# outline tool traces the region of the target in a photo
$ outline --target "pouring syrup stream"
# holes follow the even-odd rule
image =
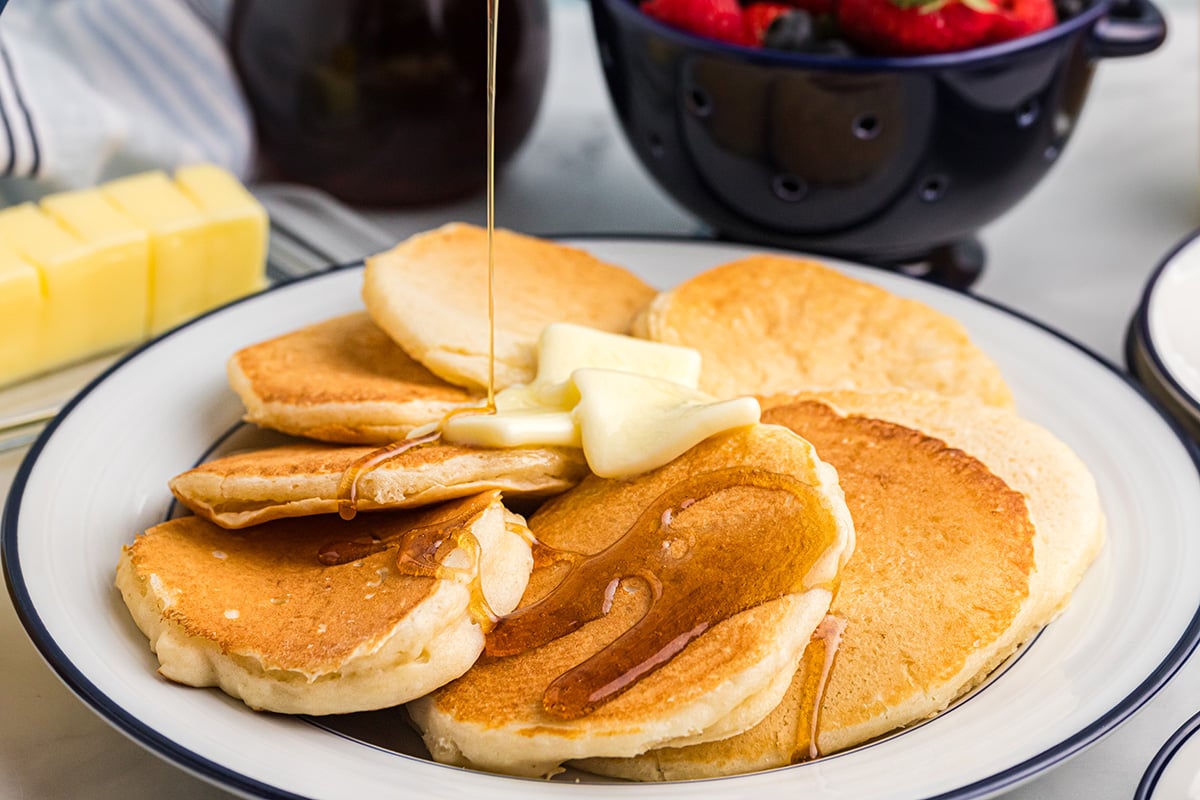
[[[486,213],[488,322],[488,372],[486,404],[481,413],[495,413],[495,304],[494,300],[495,260],[494,234],[495,228],[495,136],[496,78],[499,0],[488,0],[486,103]],[[364,474],[416,446],[436,441],[440,435],[435,433],[414,439],[405,439],[369,453],[346,470],[338,485],[338,514],[345,520],[353,519],[357,512],[358,483]],[[447,415],[443,422],[458,413],[480,413],[479,408],[456,410]]]
[[[488,260],[488,275],[489,363],[486,413],[494,413],[496,409],[495,400],[495,318],[494,295],[495,255],[494,241],[495,221],[495,134],[497,37],[499,0],[488,0],[487,89],[487,117],[486,140],[487,144],[486,221]]]

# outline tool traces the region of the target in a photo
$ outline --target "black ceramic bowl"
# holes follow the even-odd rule
[[[974,233],[1028,193],[1059,157],[1075,125],[1099,58],[1147,53],[1164,41],[1166,29],[1162,14],[1147,0],[1094,0],[1082,13],[1033,36],[960,53],[906,58],[816,56],[730,46],[676,30],[640,13],[634,0],[590,0],[607,85],[623,129],[640,159],[662,187],[724,237],[833,255],[885,266],[925,265],[945,284],[968,285],[984,261]]]

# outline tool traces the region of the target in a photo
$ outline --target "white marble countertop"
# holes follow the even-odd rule
[[[1121,364],[1124,333],[1147,275],[1161,256],[1200,223],[1200,127],[1197,123],[1200,14],[1193,0],[1159,0],[1172,26],[1168,44],[1150,56],[1101,64],[1078,129],[1055,170],[1017,208],[982,232],[990,263],[974,290],[1061,330],[1113,362]],[[652,184],[621,136],[603,87],[586,5],[579,0],[554,0],[552,70],[540,117],[529,140],[503,175],[498,195],[498,223],[538,234],[692,234],[700,225]],[[65,689],[29,643],[8,600],[0,601],[0,752],[0,798],[217,798],[229,795],[156,758],[108,726]],[[1130,798],[1148,761],[1173,730],[1200,707],[1200,660],[1195,656],[1157,696],[1114,733],[1079,756],[1007,795],[1020,800],[1112,800]],[[434,210],[371,213],[373,220],[397,236],[455,219],[483,221],[482,198]],[[0,453],[0,496],[7,491],[23,452]]]

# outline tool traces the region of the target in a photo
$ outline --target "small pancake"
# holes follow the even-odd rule
[[[543,645],[502,657],[486,656],[461,679],[408,706],[436,760],[518,775],[546,775],[570,758],[633,755],[660,744],[699,741],[732,734],[752,724],[777,703],[814,628],[824,617],[837,571],[852,551],[854,532],[833,472],[806,441],[782,427],[758,425],[737,429],[706,440],[667,465],[631,479],[588,478],[575,489],[548,502],[530,521],[531,531],[549,551],[590,554],[568,571],[559,559],[541,557],[519,612],[488,635],[493,653],[505,625],[531,612],[536,622],[546,603],[570,603],[581,594],[606,590],[606,613]],[[620,684],[628,689],[580,716],[559,714],[548,690],[565,672],[598,662],[592,657],[630,643],[661,654],[677,628],[703,631],[661,666],[627,683],[629,672],[596,691]],[[781,578],[793,583],[771,599],[724,616],[713,611],[714,604],[736,601],[748,587]],[[648,531],[647,551],[620,563],[625,532]],[[741,483],[737,477],[753,474],[788,482],[795,492]],[[635,672],[647,663],[630,655],[613,663]],[[585,584],[552,594],[552,588],[581,574]],[[591,567],[616,553],[617,562],[593,573]],[[686,575],[703,576],[703,586],[680,584]],[[661,585],[661,599],[652,601],[651,584]],[[788,563],[778,553],[799,554]],[[715,481],[702,491],[695,482]],[[643,627],[622,640],[635,624]]]
[[[975,685],[1052,617],[1097,551],[1103,526],[1091,477],[1070,451],[1046,432],[1006,410],[983,407],[974,402],[896,392],[804,394],[764,398],[764,419],[800,430],[838,470],[859,541],[829,612],[847,622],[817,716],[817,748],[822,755],[845,749],[935,714]],[[762,723],[738,736],[699,746],[656,750],[634,759],[595,759],[577,765],[607,775],[646,780],[674,780],[734,774],[780,766],[809,757],[813,703],[812,679],[824,654],[814,642],[783,701]],[[941,439],[913,429],[936,426]]]
[[[334,516],[280,521],[243,532],[226,531],[196,517],[178,518],[151,528],[123,550],[115,581],[138,627],[148,636],[165,678],[192,686],[216,686],[254,708],[288,713],[333,714],[393,706],[426,693],[464,673],[483,650],[483,633],[468,609],[480,589],[495,613],[509,612],[522,594],[532,565],[528,535],[521,518],[506,511],[495,491],[421,510],[364,515],[348,523]],[[404,535],[421,531],[451,544],[438,551],[441,567],[434,578],[401,573],[397,555],[406,549]],[[324,550],[350,547],[377,536],[383,543],[349,553],[341,562],[327,567],[317,556]]]
[[[169,484],[174,495],[193,512],[225,528],[242,528],[281,518],[338,512],[339,484],[344,474],[359,460],[380,450],[373,447],[298,443],[268,449],[238,453],[208,462],[173,478]],[[497,488],[509,496],[544,496],[562,492],[579,482],[588,472],[581,450],[570,448],[526,448],[490,449],[436,442],[409,449],[361,473],[357,486],[357,511],[418,507]]]
[[[635,334],[652,340],[697,348],[703,356],[701,388],[720,397],[825,388],[878,389],[900,387],[941,394],[970,396],[990,405],[1010,406],[1012,396],[994,362],[971,342],[962,324],[916,301],[900,297],[815,262],[774,255],[756,255],[709,270],[658,296],[634,324]]]
[[[482,228],[456,223],[412,237],[389,251],[367,259],[362,297],[373,319],[409,354],[448,382],[474,390],[486,389],[489,369],[488,262],[486,232]],[[581,250],[504,230],[495,231],[495,389],[534,380],[536,343],[544,327],[553,322],[572,322],[615,333],[627,333],[633,318],[655,295],[654,290],[628,271],[597,259]]]
[[[230,384],[246,406],[246,421],[297,436],[342,443],[383,444],[403,438],[412,428],[440,418],[457,406],[480,402],[482,397],[446,383],[409,356],[363,311],[331,319],[240,350],[226,365]]]

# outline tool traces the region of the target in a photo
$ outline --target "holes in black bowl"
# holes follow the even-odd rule
[[[1061,152],[1061,146],[1057,144],[1053,143],[1044,148],[1043,157],[1046,162],[1053,162],[1058,158]]]
[[[855,118],[852,124],[852,133],[858,139],[865,141],[873,139],[879,135],[881,129],[881,125],[880,121],[876,115],[870,112],[861,114]]]
[[[693,115],[702,118],[710,116],[713,111],[713,106],[711,98],[707,92],[697,86],[686,93],[685,98],[685,102],[688,109]]]
[[[1038,119],[1040,115],[1040,104],[1037,98],[1029,98],[1020,105],[1017,110],[1015,119],[1019,128],[1027,128],[1033,125]]]
[[[808,194],[808,185],[803,179],[793,175],[785,174],[776,174],[772,180],[772,190],[779,199],[785,202],[796,202],[801,200]]]
[[[648,147],[652,156],[657,159],[661,159],[665,154],[666,151],[664,142],[661,136],[655,132],[650,132],[647,138]]]
[[[939,174],[931,176],[924,181],[919,188],[918,195],[921,201],[928,203],[936,202],[943,197],[950,182],[947,177]]]

